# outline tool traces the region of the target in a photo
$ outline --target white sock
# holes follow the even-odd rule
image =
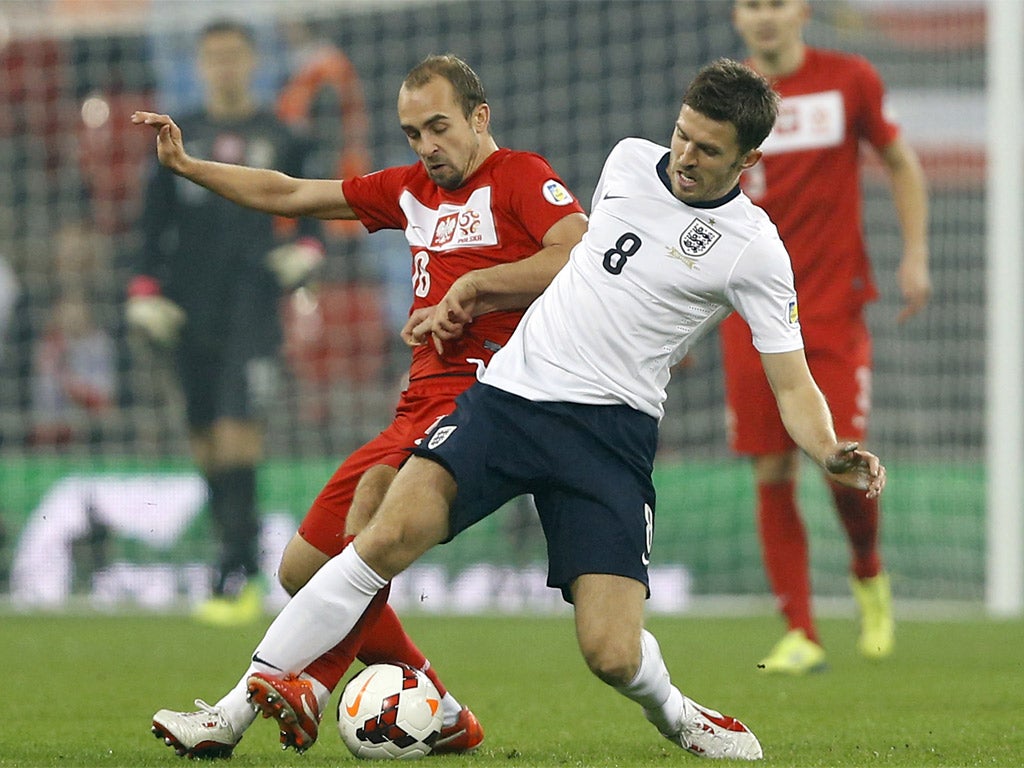
[[[458,700],[449,692],[446,692],[441,701],[443,718],[442,723],[442,727],[449,727],[455,724],[461,712],[462,706]],[[428,658],[420,669],[424,674],[430,669],[431,665]]]
[[[248,700],[247,678],[254,672],[261,671],[251,664],[238,683],[214,705],[220,708],[237,735],[241,736],[244,731],[252,724],[258,715],[257,711]],[[300,677],[307,680],[311,683],[319,708],[322,717],[326,711],[332,691],[328,689],[317,679],[306,673],[302,673]]]
[[[308,673],[304,672],[299,677],[303,679],[309,681],[311,685],[318,704],[321,717],[326,713],[326,709],[329,703],[332,692],[324,684]]]
[[[255,720],[257,713],[247,699],[247,679],[251,671],[247,670],[237,684],[214,705],[221,710],[237,736],[241,735]]]
[[[347,635],[366,609],[373,596],[388,583],[360,558],[353,546],[348,546],[337,556],[328,561],[288,603],[271,624],[252,657],[252,670],[274,675],[298,674],[310,663],[335,645]]]
[[[443,716],[442,727],[449,727],[455,724],[461,712],[462,706],[449,691],[442,698],[442,704]]]
[[[651,722],[664,734],[672,734],[678,730],[683,711],[683,697],[680,691],[672,684],[657,641],[651,633],[644,628],[641,632],[641,662],[636,674],[630,683],[616,688],[620,693],[641,705],[647,718]]]

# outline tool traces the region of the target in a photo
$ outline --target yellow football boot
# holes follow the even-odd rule
[[[889,578],[887,574],[881,573],[874,577],[863,579],[850,578],[850,584],[859,609],[860,619],[860,633],[857,644],[860,653],[868,659],[882,659],[891,655],[894,647],[894,623],[892,611],[892,598]]]
[[[201,624],[218,627],[231,627],[242,626],[254,623],[264,616],[263,600],[266,593],[266,589],[261,578],[249,579],[235,597],[215,596],[198,605],[193,614],[193,618]]]
[[[802,629],[792,629],[773,648],[769,654],[757,664],[758,669],[766,673],[796,675],[801,675],[811,672],[822,671],[827,668],[825,651],[820,645],[810,640]]]

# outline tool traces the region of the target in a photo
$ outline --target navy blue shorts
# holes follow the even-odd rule
[[[563,597],[571,603],[569,587],[581,574],[612,574],[632,578],[648,586],[647,569],[653,532],[655,493],[651,477],[657,441],[657,420],[625,405],[590,405],[531,401],[478,382],[457,398],[455,410],[439,422],[413,453],[440,463],[453,475],[459,488],[450,512],[449,540],[518,495],[532,492],[548,545],[548,585],[562,590]]]

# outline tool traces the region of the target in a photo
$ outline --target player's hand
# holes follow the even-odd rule
[[[419,309],[412,312],[400,335],[408,346],[419,346],[427,342],[428,337],[432,338],[435,349],[439,355],[443,354],[443,344],[461,337],[467,325],[473,321],[473,312],[478,294],[478,290],[471,273],[467,273],[456,280],[439,303],[433,307]]]
[[[400,336],[407,346],[416,347],[427,343],[429,339],[434,307],[427,307],[413,310],[401,331]]]
[[[319,242],[312,238],[303,238],[297,241],[279,246],[269,252],[266,260],[268,268],[273,272],[281,288],[287,291],[293,290],[304,284],[310,276],[324,261],[324,251]]]
[[[464,322],[458,320],[458,310],[450,309],[443,303],[432,307],[416,309],[412,312],[401,332],[402,339],[410,347],[420,346],[432,340],[435,349],[439,355],[444,355],[444,343],[461,337],[465,327],[471,319]]]
[[[868,498],[876,498],[881,494],[886,484],[886,471],[878,457],[867,451],[861,450],[856,442],[841,443],[825,460],[824,465],[834,480],[844,485],[865,490]]]
[[[917,314],[927,305],[932,293],[932,284],[926,260],[920,259],[912,259],[904,258],[899,267],[897,276],[900,290],[903,301],[903,306],[897,318],[898,323],[902,323],[911,317]]]
[[[421,346],[431,340],[438,355],[444,355],[444,343],[458,338],[462,335],[466,323],[461,323],[455,320],[453,315],[440,303],[432,307],[421,308],[413,311],[403,328],[401,332],[401,337],[406,344],[411,347]]]
[[[178,336],[186,318],[184,310],[172,300],[160,295],[136,295],[129,298],[126,305],[126,319],[129,326],[141,331],[152,341],[164,347],[173,347],[177,342]]]
[[[181,130],[168,115],[144,111],[137,111],[132,114],[131,120],[135,124],[142,124],[149,125],[157,130],[157,154],[159,162],[173,171],[178,172],[184,167],[189,158],[184,149]]]

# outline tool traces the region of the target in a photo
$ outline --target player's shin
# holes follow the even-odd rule
[[[672,684],[657,641],[651,633],[644,629],[641,633],[641,660],[636,675],[627,685],[615,687],[620,693],[641,705],[648,720],[654,724],[662,734],[668,734],[677,729],[683,708],[683,696]]]
[[[241,735],[252,723],[258,715],[248,701],[246,683],[249,673],[248,669],[235,686],[217,702],[215,706],[220,709],[237,734]]]
[[[341,554],[327,562],[289,602],[270,626],[252,658],[252,670],[274,675],[298,674],[315,659],[333,647],[350,632],[376,594],[387,583],[360,558],[354,547],[349,546]]]
[[[303,674],[322,685],[329,693],[335,689],[351,665],[360,655],[368,634],[374,630],[383,612],[388,608],[387,601],[390,590],[390,584],[375,595],[359,620],[345,638],[306,667]],[[389,660],[402,661],[402,659],[389,658]]]

